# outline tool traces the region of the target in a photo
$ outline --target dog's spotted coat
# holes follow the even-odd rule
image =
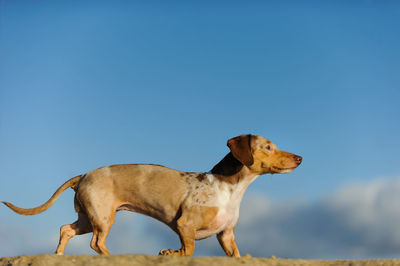
[[[228,140],[229,153],[207,173],[195,173],[178,171],[163,166],[138,164],[126,165],[113,165],[97,169],[71,179],[64,183],[45,204],[35,208],[28,209],[20,208],[8,202],[3,203],[19,214],[31,215],[46,211],[68,187],[72,187],[76,192],[74,201],[76,210],[78,214],[78,220],[74,223],[62,226],[60,230],[60,239],[56,253],[63,254],[67,243],[72,236],[93,232],[92,239],[90,245],[98,254],[110,254],[105,244],[106,237],[114,221],[115,212],[122,210],[138,212],[152,217],[166,224],[179,235],[182,247],[178,250],[169,249],[160,251],[160,255],[188,256],[193,254],[196,239],[201,239],[216,235],[221,246],[228,256],[240,256],[234,237],[234,229],[238,221],[240,204],[243,194],[251,183],[260,175],[270,173],[285,173],[293,171],[302,161],[301,157],[284,151],[278,150],[274,144],[263,137],[250,135],[242,135]]]

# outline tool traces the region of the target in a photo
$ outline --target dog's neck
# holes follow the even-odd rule
[[[237,184],[243,181],[249,181],[249,185],[258,175],[251,174],[249,169],[239,161],[235,158],[230,151],[220,162],[213,167],[210,173],[216,177],[219,181],[224,182],[231,184]]]

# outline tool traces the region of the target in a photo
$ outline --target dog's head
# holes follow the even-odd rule
[[[302,161],[302,157],[291,153],[279,150],[272,142],[261,136],[249,135],[240,135],[229,140],[227,144],[231,151],[234,157],[253,172],[257,174],[278,173],[289,173],[299,166]]]

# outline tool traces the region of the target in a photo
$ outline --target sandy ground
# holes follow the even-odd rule
[[[400,265],[400,260],[381,260],[337,261],[307,260],[284,259],[276,258],[248,258],[244,257],[240,258],[216,257],[169,257],[145,255],[125,255],[103,256],[89,256],[85,255],[79,256],[66,255],[62,256],[45,254],[43,255],[36,255],[12,257],[6,257],[0,258],[0,265],[8,266],[15,265],[28,265],[32,266],[51,265],[96,265],[100,266],[119,265],[173,265],[216,266],[225,265],[229,266],[240,265],[257,265],[280,266],[294,266],[298,265],[317,266],[342,266],[346,265],[357,266],[366,265],[370,266],[389,265]]]

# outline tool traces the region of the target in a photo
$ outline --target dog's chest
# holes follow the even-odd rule
[[[239,217],[239,213],[240,203],[248,184],[243,183],[231,184],[217,180],[213,175],[207,174],[205,179],[201,181],[196,181],[192,183],[191,199],[194,206],[208,207],[216,209],[216,215],[200,229],[196,233],[196,239],[202,239],[211,236],[220,232],[227,228],[235,226]]]

